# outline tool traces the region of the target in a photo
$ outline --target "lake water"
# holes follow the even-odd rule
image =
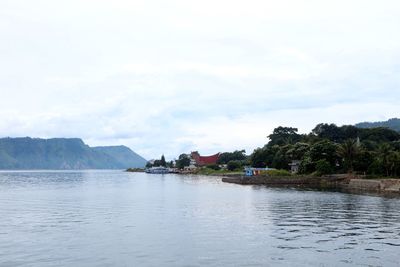
[[[226,184],[213,177],[167,175],[151,175],[118,171],[46,172],[36,171],[32,172],[0,172],[0,266],[254,266],[400,266],[400,199],[395,199],[328,192],[306,191]]]

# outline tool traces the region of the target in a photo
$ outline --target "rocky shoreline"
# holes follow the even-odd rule
[[[244,185],[263,185],[271,187],[297,187],[324,190],[336,190],[354,193],[369,193],[386,196],[400,196],[400,179],[362,179],[358,177],[351,177],[344,175],[340,176],[326,176],[320,177],[306,176],[284,177],[258,176],[248,177],[244,176],[228,177],[223,177],[222,182]]]

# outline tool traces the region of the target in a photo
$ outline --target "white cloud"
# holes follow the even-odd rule
[[[205,153],[245,148],[248,152],[266,142],[266,137],[277,125],[293,125],[307,132],[318,122],[353,123],[360,121],[383,119],[398,116],[400,37],[397,33],[400,23],[400,5],[398,1],[338,1],[294,0],[272,1],[268,0],[232,1],[223,0],[187,1],[180,0],[164,1],[106,1],[92,0],[50,1],[5,0],[0,2],[0,136],[81,137],[91,145],[125,144],[150,159],[164,153],[170,157],[195,149]]]

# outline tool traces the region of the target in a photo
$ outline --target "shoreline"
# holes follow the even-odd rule
[[[400,197],[400,179],[367,179],[353,178],[344,176],[338,177],[331,176],[321,177],[306,176],[290,177],[253,176],[253,177],[240,176],[232,177],[222,176],[222,182],[243,185],[261,185],[271,187],[289,187],[306,188],[320,190],[333,190],[345,193],[364,194],[370,194],[387,197]]]
[[[321,177],[308,175],[298,176],[267,176],[263,175],[255,176],[246,176],[237,172],[231,172],[221,173],[215,172],[209,173],[179,172],[175,172],[172,174],[185,175],[210,176],[220,178],[222,182],[243,185],[254,185],[271,187],[294,188],[300,188],[316,190],[330,190],[345,193],[380,196],[385,197],[400,197],[400,179],[387,178],[377,179],[367,179],[362,176],[353,176],[345,174],[322,176]],[[134,168],[125,170],[128,172],[144,172],[144,169]]]

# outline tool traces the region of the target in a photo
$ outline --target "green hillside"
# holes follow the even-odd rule
[[[359,128],[370,128],[383,127],[387,128],[400,132],[400,119],[398,118],[393,118],[386,121],[374,122],[364,122],[356,124],[355,126]]]
[[[114,147],[92,148],[85,144],[81,139],[75,138],[64,138],[44,139],[26,137],[22,138],[0,138],[0,169],[123,169],[131,167],[142,167],[146,164],[146,160],[126,147],[121,146],[116,149]]]

